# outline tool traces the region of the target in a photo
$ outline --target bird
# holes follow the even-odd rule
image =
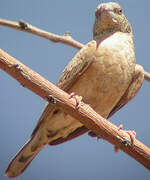
[[[107,119],[111,117],[115,113],[132,99],[133,99],[141,87],[144,77],[144,71],[142,67],[136,63],[134,48],[132,29],[131,25],[125,16],[121,7],[117,2],[110,2],[106,3],[102,3],[98,5],[95,11],[95,21],[93,27],[93,39],[85,45],[76,54],[65,68],[62,73],[56,85],[61,89],[70,94],[74,93],[82,97],[82,101],[88,104],[98,113],[103,117]],[[24,171],[39,152],[47,145],[57,145],[73,139],[85,133],[93,135],[95,134],[92,132],[76,119],[70,115],[65,113],[60,107],[49,102],[47,102],[40,118],[29,140],[11,161],[5,173],[9,177],[15,177],[20,175]]]

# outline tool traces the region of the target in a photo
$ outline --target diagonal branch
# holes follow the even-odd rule
[[[32,34],[46,39],[51,41],[55,43],[60,43],[71,46],[77,49],[81,49],[82,48],[84,44],[81,43],[75,40],[68,34],[67,33],[63,36],[62,36],[52,33],[42,30],[34,26],[33,26],[22,20],[21,20],[17,22],[7,20],[3,19],[0,19],[0,24],[1,26],[5,26],[10,28],[18,30]],[[150,82],[150,74],[148,72],[144,72],[144,79]]]
[[[144,72],[144,79],[150,82],[150,73],[149,73],[145,71]]]
[[[0,50],[0,68],[10,75],[18,81],[25,87],[29,89],[44,99],[50,101],[50,103],[54,103],[56,99],[56,105],[63,109],[67,113],[78,119],[82,123],[89,129],[93,131],[96,135],[101,137],[120,149],[129,155],[140,163],[148,169],[150,170],[150,149],[146,146],[136,139],[135,138],[134,143],[131,142],[128,134],[123,131],[118,131],[118,127],[113,124],[102,117],[98,114],[88,105],[81,102],[81,103],[78,109],[76,109],[76,102],[74,99],[70,99],[68,94],[63,91],[42,77],[37,73],[30,69],[20,62],[2,50]]]
[[[66,33],[66,35],[62,36],[45,31],[33,26],[22,20],[21,20],[18,22],[11,21],[2,19],[0,19],[0,25],[3,26],[4,26],[21,31],[29,33],[46,39],[51,41],[55,43],[60,43],[68,45],[73,47],[77,49],[81,49],[83,46],[84,45],[79,42],[74,40],[70,35]]]

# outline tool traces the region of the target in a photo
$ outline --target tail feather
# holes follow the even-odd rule
[[[42,144],[38,142],[36,143],[33,136],[22,148],[12,160],[9,165],[5,173],[8,177],[15,177],[20,175],[28,166],[37,154],[42,150],[45,145],[44,143]]]

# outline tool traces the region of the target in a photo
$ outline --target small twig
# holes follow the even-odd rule
[[[150,73],[149,73],[145,71],[144,74],[144,79],[150,82]]]
[[[55,43],[63,43],[63,44],[71,46],[77,49],[81,49],[83,46],[84,45],[77,41],[76,41],[70,36],[65,36],[67,35],[62,36],[58,35],[45,31],[33,26],[22,20],[21,20],[18,22],[11,21],[3,19],[0,19],[0,25],[9,27],[10,28],[11,28],[22,31],[33,34],[34,35],[39,36],[46,39],[51,41]]]
[[[89,129],[93,131],[97,135],[108,141],[115,146],[119,148],[126,153],[136,160],[148,169],[150,170],[150,149],[135,138],[134,143],[132,143],[128,134],[123,131],[118,131],[118,127],[114,125],[110,122],[102,117],[98,114],[88,105],[82,102],[80,106],[76,110],[76,101],[72,98],[66,93],[42,77],[37,73],[27,67],[11,56],[6,53],[2,50],[0,50],[0,68],[16,79],[18,81],[25,87],[26,87],[41,97],[54,103],[68,113],[77,119]]]

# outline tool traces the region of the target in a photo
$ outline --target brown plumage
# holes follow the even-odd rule
[[[134,47],[132,37],[132,31],[131,26],[124,15],[120,6],[116,3],[103,3],[96,8],[95,17],[95,21],[93,31],[94,40],[85,45],[75,56],[65,68],[57,84],[60,88],[69,93],[73,92],[83,97],[84,102],[91,105],[93,109],[104,117],[107,118],[111,116],[135,96],[141,85],[143,80],[143,70],[141,66],[135,64],[135,60]],[[41,149],[47,144],[53,145],[60,144],[79,136],[88,131],[80,122],[69,115],[65,115],[65,113],[54,105],[47,103],[45,108],[35,129],[32,134],[31,138],[14,158],[11,162],[6,171],[6,175],[10,177],[15,177],[21,174]]]

